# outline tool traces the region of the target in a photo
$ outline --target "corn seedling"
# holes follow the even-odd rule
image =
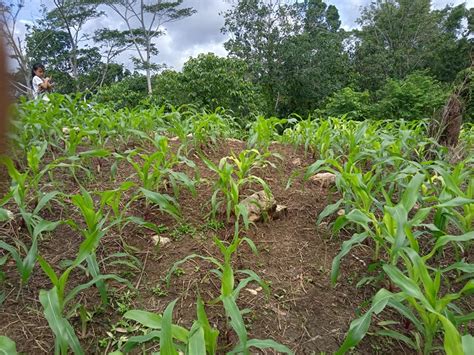
[[[139,310],[131,310],[124,314],[124,318],[135,321],[147,329],[144,335],[130,337],[123,347],[122,351],[128,353],[138,345],[147,343],[155,339],[159,339],[160,354],[175,354],[182,353],[188,355],[208,354],[212,355],[216,354],[219,331],[211,326],[208,320],[203,301],[199,297],[197,300],[197,318],[189,330],[172,323],[172,312],[177,300],[171,302],[166,308],[163,314],[161,315]]]

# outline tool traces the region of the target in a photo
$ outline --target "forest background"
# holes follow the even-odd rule
[[[181,71],[173,70],[160,62],[158,39],[166,35],[166,28],[173,22],[189,20],[197,11],[182,0],[145,2],[133,0],[53,0],[51,6],[39,8],[40,18],[26,25],[26,33],[23,37],[17,36],[22,14],[28,6],[24,0],[0,1],[3,36],[10,50],[13,71],[11,80],[16,96],[27,95],[31,79],[31,65],[36,62],[44,63],[55,84],[55,91],[66,94],[79,93],[92,96],[99,102],[107,102],[117,108],[151,104],[190,105],[213,110],[221,106],[244,119],[253,115],[286,117],[290,115],[305,117],[309,114],[336,116],[347,114],[349,118],[360,120],[370,118],[380,119],[393,118],[415,119],[429,117],[444,104],[450,93],[463,82],[472,81],[474,9],[466,3],[434,9],[430,0],[376,0],[361,9],[355,28],[349,30],[342,24],[337,7],[320,0],[288,1],[278,0],[250,0],[228,1],[227,10],[220,13],[225,22],[221,30],[228,38],[224,45],[228,55],[224,57],[211,53],[201,54],[186,61]],[[103,17],[107,13],[113,13],[120,18],[121,29],[99,28],[91,33],[87,24]],[[468,85],[465,120],[472,121],[472,85]],[[125,64],[117,60],[125,56],[131,59]]]

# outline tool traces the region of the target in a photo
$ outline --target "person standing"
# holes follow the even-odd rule
[[[32,84],[33,96],[35,100],[43,94],[52,90],[52,85],[51,78],[48,77],[44,78],[45,72],[45,66],[39,63],[35,63],[32,68]]]

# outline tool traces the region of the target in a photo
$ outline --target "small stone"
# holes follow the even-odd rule
[[[272,215],[273,219],[280,219],[286,217],[288,214],[288,207],[284,205],[277,205],[273,214]]]
[[[293,164],[291,165],[297,166],[301,166],[301,160],[300,158],[296,158],[294,159],[293,159],[291,163]]]
[[[258,291],[260,291],[263,289],[260,287],[256,289],[255,290],[251,288],[246,288],[247,291],[253,295],[256,296],[258,295]]]
[[[179,139],[179,137],[177,136],[170,138],[169,141],[174,142],[174,141],[178,141]]]
[[[70,133],[70,129],[67,127],[63,127],[62,130],[63,134],[67,135],[68,134]]]
[[[154,243],[154,245],[158,245],[163,246],[171,242],[171,239],[166,237],[162,237],[158,235],[154,235],[153,237],[152,235],[152,239]]]
[[[257,192],[253,194],[241,201],[241,204],[247,208],[249,219],[252,222],[256,222],[263,218],[263,214],[271,214],[275,210],[276,206],[276,202],[273,196],[268,196],[263,190]]]
[[[330,173],[324,172],[326,173],[319,173],[312,176],[308,179],[317,183],[322,187],[329,187],[335,185],[336,178],[336,174]]]
[[[235,138],[227,138],[227,141],[230,142],[239,143],[243,143],[243,141]]]

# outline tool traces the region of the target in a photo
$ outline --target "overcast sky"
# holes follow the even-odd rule
[[[226,41],[226,36],[222,35],[220,30],[224,22],[221,13],[230,7],[229,3],[224,0],[184,0],[183,6],[192,7],[198,11],[195,15],[177,22],[167,25],[167,34],[159,39],[157,43],[160,52],[154,62],[163,63],[172,68],[180,70],[184,62],[200,53],[212,52],[218,55],[225,56],[226,52],[222,44]],[[326,3],[335,5],[339,11],[343,27],[347,29],[354,27],[362,6],[369,4],[371,0],[326,0]],[[85,29],[91,32],[98,28],[104,27],[125,29],[124,25],[120,18],[109,9],[103,8],[106,14],[100,18],[88,22]],[[40,3],[52,8],[52,0],[25,0],[26,6],[20,16],[23,22],[30,22],[40,17]],[[469,8],[474,6],[474,0],[434,0],[432,5],[438,8],[451,4],[456,5],[465,2]],[[132,53],[121,55],[120,59],[128,68],[133,69],[129,58]]]

